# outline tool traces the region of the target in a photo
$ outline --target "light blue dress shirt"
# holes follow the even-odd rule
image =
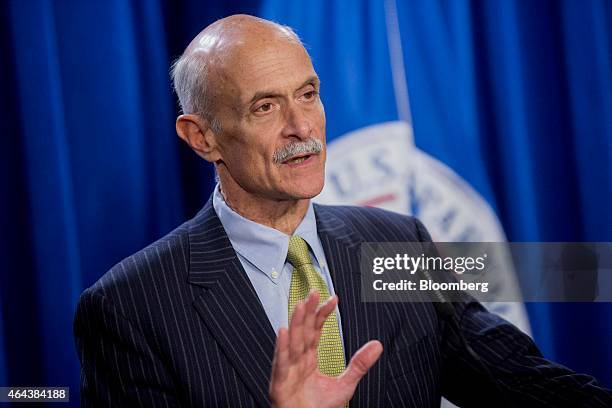
[[[288,327],[288,303],[291,279],[293,267],[286,259],[289,240],[289,236],[279,231],[247,219],[237,213],[227,205],[217,185],[213,194],[213,206],[228,236],[230,241],[260,300],[272,326],[277,334],[280,327]],[[320,240],[317,233],[316,219],[312,203],[310,203],[306,214],[294,233],[300,236],[308,243],[315,270],[321,274],[328,287],[330,295],[335,295],[333,284]],[[342,329],[339,311],[336,309],[341,337]]]

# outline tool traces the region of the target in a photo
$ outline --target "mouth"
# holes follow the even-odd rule
[[[300,155],[293,156],[282,162],[282,164],[287,165],[291,167],[296,167],[304,165],[313,160],[311,159],[317,154],[298,154]]]

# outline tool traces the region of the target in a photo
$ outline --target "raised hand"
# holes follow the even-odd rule
[[[318,308],[319,292],[311,291],[307,298],[296,305],[289,327],[280,329],[277,338],[269,392],[272,405],[277,408],[311,407],[322,408],[343,407],[352,397],[358,383],[379,358],[383,350],[382,344],[376,340],[368,342],[355,353],[345,371],[338,377],[328,377],[317,370],[317,349],[324,321],[335,309],[338,299],[335,295]]]

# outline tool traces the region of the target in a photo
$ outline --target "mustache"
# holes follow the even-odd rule
[[[323,148],[323,144],[320,140],[312,138],[307,139],[309,140],[297,142],[293,142],[284,146],[280,148],[274,153],[273,157],[273,161],[277,164],[282,164],[284,161],[293,156],[303,154],[317,154],[321,152]]]

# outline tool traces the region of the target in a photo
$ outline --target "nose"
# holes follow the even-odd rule
[[[285,110],[285,125],[283,129],[283,136],[290,138],[297,138],[301,140],[305,140],[311,137],[312,129],[312,125],[307,115],[304,111],[302,107],[295,103],[290,103]]]

